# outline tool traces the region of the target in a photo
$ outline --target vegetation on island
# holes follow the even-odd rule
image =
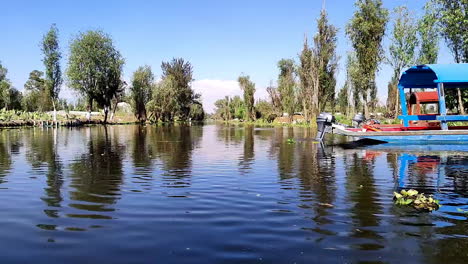
[[[344,29],[338,28],[329,21],[327,11],[323,9],[316,21],[316,34],[312,37],[305,36],[302,48],[298,53],[298,58],[284,58],[277,62],[278,73],[277,80],[267,87],[268,98],[255,98],[256,85],[248,74],[242,74],[237,78],[243,96],[226,97],[216,101],[213,119],[268,123],[278,120],[282,123],[297,123],[314,124],[315,117],[322,111],[332,112],[345,122],[356,113],[361,112],[367,117],[380,112],[387,118],[395,118],[401,110],[397,85],[400,75],[410,65],[438,63],[439,43],[446,43],[456,63],[468,62],[468,42],[465,30],[468,26],[466,18],[467,5],[464,0],[428,0],[420,12],[400,6],[391,11],[384,8],[382,0],[355,0],[355,12]],[[54,23],[43,36],[40,46],[44,68],[31,71],[22,91],[15,88],[9,80],[7,68],[0,62],[0,108],[6,113],[13,110],[18,113],[7,115],[21,117],[26,112],[37,112],[37,116],[57,120],[57,110],[84,110],[88,112],[87,119],[91,119],[91,111],[101,111],[104,122],[113,121],[118,105],[123,102],[131,106],[135,122],[168,122],[202,120],[207,116],[204,112],[200,95],[193,90],[193,65],[180,57],[161,63],[161,76],[157,79],[149,65],[137,67],[128,84],[123,78],[124,57],[110,35],[100,30],[91,30],[78,33],[70,42],[66,66],[63,71],[61,66],[62,50],[58,41],[59,29]],[[465,114],[468,107],[468,90],[446,90],[446,101],[449,111]],[[388,85],[388,96],[386,104],[382,106],[377,97],[376,77],[383,63],[391,66],[393,73]],[[337,54],[338,34],[340,30],[344,31],[349,39],[351,48],[346,54]],[[73,103],[58,96],[64,83],[80,96]],[[346,79],[342,87],[337,88],[336,76],[340,58],[345,62]],[[388,46],[382,45],[388,37]]]
[[[394,191],[394,201],[396,205],[403,206],[409,206],[417,210],[422,211],[426,211],[431,212],[440,208],[439,200],[434,199],[431,195],[427,196],[422,193],[420,193],[416,190],[411,189],[409,190],[403,190],[399,193]]]
[[[381,113],[387,118],[395,118],[401,110],[397,87],[398,81],[404,69],[412,65],[437,63],[440,39],[443,38],[454,55],[454,63],[467,62],[468,43],[464,29],[467,28],[466,11],[467,7],[463,0],[430,0],[425,4],[420,18],[405,6],[399,6],[391,12],[384,8],[381,0],[357,0],[355,3],[356,9],[345,30],[352,47],[346,56],[346,79],[342,88],[337,91],[335,78],[339,55],[336,52],[338,28],[329,23],[326,11],[322,10],[318,19],[316,32],[310,45],[307,36],[297,62],[292,59],[282,59],[278,62],[279,74],[275,85],[271,84],[267,89],[269,100],[258,99],[255,104],[256,118],[261,122],[272,122],[276,117],[287,116],[290,121],[295,112],[302,116],[301,122],[314,123],[314,119],[321,111],[339,112],[346,121],[356,113],[361,112],[368,117],[372,114]],[[224,120],[247,120],[245,105],[237,96],[232,98],[228,97],[217,100],[214,118]],[[388,97],[385,106],[379,103],[377,96],[376,76],[382,63],[392,66],[393,74],[388,85]],[[468,106],[468,91],[459,89],[455,91],[446,91],[447,108],[452,112],[465,113]],[[383,41],[385,37],[389,38],[388,50],[384,50]]]

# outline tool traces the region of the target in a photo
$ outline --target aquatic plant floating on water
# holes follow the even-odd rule
[[[292,144],[296,142],[293,138],[288,138],[287,141],[288,144]]]
[[[410,206],[418,210],[423,211],[428,211],[430,212],[439,209],[440,207],[439,201],[433,198],[432,195],[426,196],[424,194],[412,189],[408,190],[401,190],[401,193],[394,192],[394,200],[396,205],[406,206]]]

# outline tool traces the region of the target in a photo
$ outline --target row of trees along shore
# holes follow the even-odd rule
[[[311,41],[306,37],[297,63],[292,59],[282,59],[277,63],[279,72],[275,87],[272,83],[267,89],[269,96],[268,100],[258,100],[252,108],[254,85],[248,75],[239,76],[239,84],[244,93],[244,100],[238,96],[222,98],[215,103],[215,118],[225,120],[238,119],[250,121],[256,118],[270,121],[286,112],[290,117],[297,112],[301,112],[307,122],[313,121],[321,111],[340,112],[350,117],[360,111],[368,117],[377,111],[384,112],[387,117],[395,118],[401,110],[397,88],[400,76],[407,67],[417,64],[428,64],[437,63],[440,39],[444,40],[452,54],[456,63],[468,62],[468,35],[465,31],[468,27],[468,2],[464,0],[429,0],[424,6],[419,18],[405,6],[396,7],[392,12],[383,7],[382,0],[356,0],[355,5],[356,9],[345,29],[346,34],[350,41],[352,49],[346,56],[346,79],[342,88],[336,93],[336,76],[339,58],[336,51],[338,28],[332,25],[328,20],[327,12],[323,9],[318,19],[316,32]],[[377,96],[376,76],[382,64],[388,64],[393,70],[393,75],[388,84],[388,98],[385,106],[380,105]],[[468,104],[468,91],[459,89],[455,91],[447,91],[446,97],[448,110],[465,114]],[[389,45],[387,51],[383,45],[383,41],[389,35]],[[392,32],[387,35],[387,26]]]
[[[109,112],[115,113],[118,102],[127,102],[131,104],[137,120],[144,122],[148,120],[170,122],[176,121],[204,120],[204,113],[199,94],[195,93],[191,87],[193,71],[192,65],[180,58],[175,58],[168,62],[162,62],[162,81],[156,82],[150,66],[141,66],[133,74],[130,86],[123,79],[123,73],[124,59],[115,46],[111,37],[102,31],[88,31],[80,33],[71,41],[67,68],[63,77],[60,62],[62,56],[59,45],[57,28],[55,23],[44,36],[41,43],[41,50],[43,55],[44,71],[34,70],[30,73],[29,78],[25,84],[23,93],[13,87],[7,77],[7,70],[0,62],[0,107],[7,110],[20,110],[30,112],[43,112],[53,110],[53,116],[56,121],[56,109],[71,109],[70,105],[63,99],[59,99],[60,90],[65,76],[67,86],[78,92],[81,96],[74,108],[78,110],[84,110],[82,104],[90,112],[97,107],[104,111],[104,122],[107,122]]]

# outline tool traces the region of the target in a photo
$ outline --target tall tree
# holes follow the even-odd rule
[[[356,54],[357,61],[359,65],[359,70],[362,81],[357,90],[364,101],[363,107],[365,115],[369,116],[369,108],[373,108],[371,95],[376,94],[375,77],[378,70],[378,67],[384,56],[382,45],[382,41],[385,34],[386,25],[388,21],[388,11],[382,5],[382,0],[357,0],[355,4],[357,9],[354,14],[350,22],[347,26],[346,32],[350,39]]]
[[[345,82],[344,86],[342,88],[339,92],[337,97],[336,100],[338,103],[338,110],[343,114],[348,115],[349,108],[347,107],[349,106],[348,97],[349,91],[348,93],[349,88],[348,86],[348,82]]]
[[[280,95],[277,88],[273,86],[272,81],[269,86],[266,89],[267,92],[269,97],[273,108],[274,114],[280,114],[282,107],[281,102]]]
[[[6,67],[3,66],[1,62],[0,63],[0,105],[2,108],[9,109],[10,107],[11,100],[10,91],[12,88],[12,86],[7,76],[8,71]]]
[[[441,25],[442,35],[445,39],[447,44],[453,55],[456,63],[464,62],[468,62],[468,37],[466,33],[468,26],[468,1],[464,0],[433,0],[436,5],[439,16],[439,21]]]
[[[153,85],[154,80],[154,76],[152,72],[151,67],[146,65],[147,66],[140,66],[133,74],[131,90],[131,96],[136,116],[139,121],[142,122],[146,121],[146,105],[151,98],[151,93],[154,83]]]
[[[178,116],[180,120],[184,121],[188,120],[190,112],[190,107],[194,100],[198,97],[200,97],[200,95],[195,94],[191,86],[193,72],[193,68],[190,62],[186,62],[181,58],[175,58],[168,62],[162,62],[162,66],[161,66],[163,74],[162,77],[164,79],[170,76],[172,77],[175,84],[175,89],[177,101]]]
[[[467,32],[468,28],[468,0],[433,0],[437,7],[437,12],[439,15],[439,20],[442,31],[442,35],[453,55],[456,63],[468,62],[468,36]],[[459,112],[463,115],[465,115],[464,103],[461,89],[457,88],[458,100],[458,104]]]
[[[288,114],[291,119],[294,112],[296,100],[295,95],[295,76],[294,61],[291,59],[283,59],[278,62],[278,67],[280,72],[278,78],[278,89],[281,99],[281,103],[283,107],[282,111]]]
[[[298,68],[299,82],[300,80],[299,88],[300,86],[299,93],[302,100],[302,109],[304,116],[307,121],[310,121],[312,108],[312,104],[313,98],[312,99],[313,82],[312,69],[314,61],[313,60],[313,54],[311,49],[308,43],[307,36],[304,40],[303,49],[300,55],[300,63]]]
[[[152,99],[148,102],[146,107],[150,113],[150,119],[154,121],[171,122],[173,121],[175,116],[178,112],[177,90],[178,86],[177,82],[173,76],[168,76],[155,86],[152,92]]]
[[[98,106],[104,108],[104,122],[107,122],[107,117],[112,100],[122,87],[122,82],[121,77],[124,61],[120,53],[115,47],[112,40],[108,35],[101,31],[91,31],[81,33],[70,43],[70,53],[67,74],[69,81],[69,86],[86,96],[88,101],[88,111],[91,112],[92,104],[94,100]]]
[[[388,86],[388,90],[387,107],[390,113],[394,113],[397,117],[399,110],[399,98],[397,85],[402,71],[405,68],[413,64],[416,59],[416,49],[418,45],[418,36],[417,38],[418,27],[417,22],[413,19],[414,15],[410,14],[406,6],[401,6],[394,9],[395,18],[392,35],[391,42],[389,49],[389,56],[387,59],[388,64],[393,68],[393,76]]]
[[[46,96],[51,100],[54,113],[53,117],[55,122],[56,118],[56,105],[58,98],[60,90],[61,85],[63,80],[62,75],[60,64],[61,54],[59,47],[58,34],[58,29],[54,23],[50,28],[48,32],[43,36],[42,45],[42,51],[44,56],[43,61],[45,68],[45,81],[46,79],[45,88]]]
[[[356,111],[356,110],[360,109],[364,101],[360,93],[359,88],[361,85],[362,79],[360,76],[359,66],[354,52],[350,52],[347,54],[346,69],[346,81],[348,88],[348,96],[349,108],[348,112],[353,115]]]
[[[29,78],[24,86],[23,109],[28,112],[39,111],[43,111],[48,109],[44,108],[48,105],[46,103],[48,98],[44,98],[45,94],[46,85],[46,81],[43,77],[44,73],[38,70],[34,70],[29,74]]]
[[[337,33],[338,29],[334,25],[329,24],[327,14],[323,9],[317,22],[317,33],[314,37],[314,45],[315,59],[317,64],[319,76],[318,97],[318,111],[324,111],[327,102],[329,102],[333,113],[334,111],[335,104],[334,102],[336,82],[335,73],[338,65],[336,52],[337,42]]]
[[[244,98],[244,102],[246,110],[245,117],[247,121],[254,121],[255,119],[254,101],[255,85],[250,79],[250,77],[245,75],[241,75],[238,79],[238,82],[240,86],[241,90],[243,90]]]
[[[418,61],[418,64],[432,64],[437,63],[439,48],[439,33],[440,29],[437,23],[437,16],[433,1],[430,1],[425,4],[424,9],[424,13],[423,17],[419,20],[418,25],[418,31],[420,42],[420,49]]]

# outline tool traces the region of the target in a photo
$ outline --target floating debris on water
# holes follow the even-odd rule
[[[327,203],[319,203],[317,204],[323,207],[332,208],[334,207],[334,205]]]
[[[409,206],[413,207],[415,209],[422,211],[427,211],[431,212],[440,208],[439,200],[433,199],[432,195],[426,196],[422,193],[420,193],[416,190],[411,189],[409,190],[401,190],[401,193],[394,192],[394,200],[396,205]]]

